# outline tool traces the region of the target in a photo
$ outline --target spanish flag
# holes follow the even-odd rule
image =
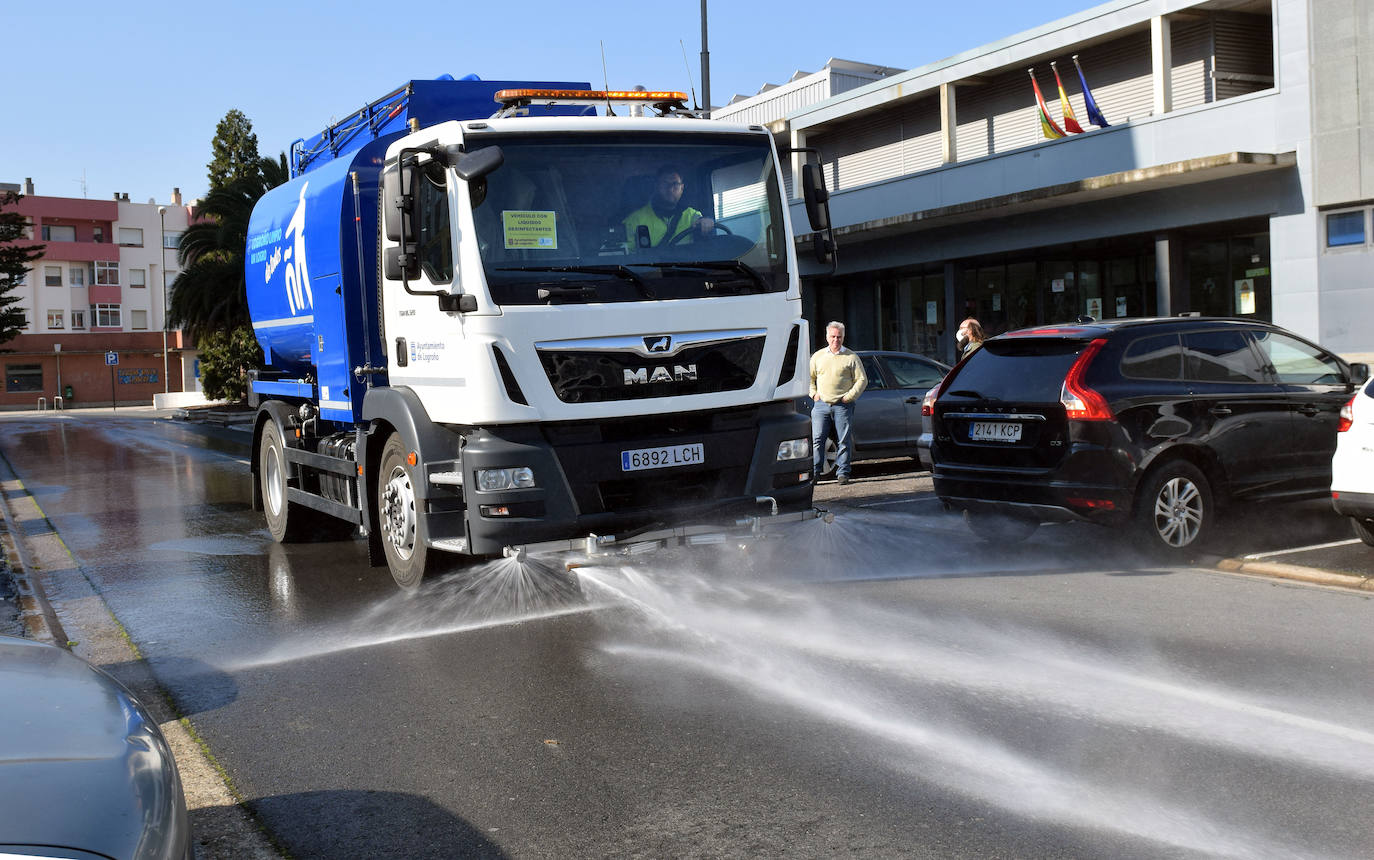
[[[1082,133],[1083,130],[1077,121],[1057,70],[1056,63],[1052,61],[1051,66],[1057,85],[1063,119],[1064,129],[1070,133]]]
[[[1043,136],[1048,139],[1056,139],[1066,137],[1065,133],[1053,120],[1048,113],[1046,106],[1032,67],[1027,71],[1030,75],[1039,110],[1039,118]]]

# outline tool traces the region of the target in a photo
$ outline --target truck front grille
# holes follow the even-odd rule
[[[630,352],[540,349],[539,357],[553,389],[561,401],[571,403],[635,400],[748,389],[753,385],[759,369],[764,345],[764,337],[753,337],[733,341],[686,348],[671,358],[648,359]]]

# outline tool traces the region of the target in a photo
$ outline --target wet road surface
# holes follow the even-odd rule
[[[855,495],[832,527],[814,522],[751,556],[648,557],[635,566],[586,570],[582,600],[570,600],[543,571],[500,561],[427,583],[418,595],[397,595],[384,569],[369,569],[361,542],[274,545],[251,510],[245,455],[166,421],[74,418],[0,421],[0,450],[256,814],[293,857],[893,856],[954,857],[1371,856],[1374,842],[1365,816],[1351,813],[1374,788],[1370,596],[1164,565],[1136,556],[1105,528],[1047,527],[1017,547],[979,546],[958,521],[921,499],[872,507]]]

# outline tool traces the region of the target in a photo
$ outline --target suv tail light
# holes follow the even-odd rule
[[[1337,427],[1337,432],[1346,432],[1353,424],[1353,405],[1355,401],[1355,397],[1353,396],[1341,409],[1339,413],[1339,421]]]
[[[928,390],[923,397],[921,407],[921,412],[922,416],[929,416],[933,415],[934,409],[934,405],[938,395],[940,386],[936,386]]]
[[[1114,419],[1112,413],[1104,397],[1099,393],[1083,383],[1084,374],[1094,358],[1108,342],[1104,337],[1091,341],[1069,370],[1061,388],[1060,401],[1066,409],[1066,415],[1069,420],[1090,421],[1104,421]]]

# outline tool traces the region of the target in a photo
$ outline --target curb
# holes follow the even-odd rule
[[[1275,578],[1350,589],[1354,590],[1374,592],[1374,577],[1338,573],[1286,563],[1248,560],[1241,558],[1225,558],[1216,560],[1213,566],[1222,571],[1265,576]]]
[[[273,860],[284,855],[273,846],[270,836],[251,814],[189,719],[181,714],[131,637],[83,571],[4,455],[0,453],[0,544],[17,591],[25,637],[72,651],[96,667],[125,666],[117,679],[132,691],[154,717],[176,760],[189,812],[195,815],[192,836],[198,860]],[[40,533],[27,528],[24,523],[40,523],[46,528]],[[39,541],[35,548],[27,545],[29,540]]]

